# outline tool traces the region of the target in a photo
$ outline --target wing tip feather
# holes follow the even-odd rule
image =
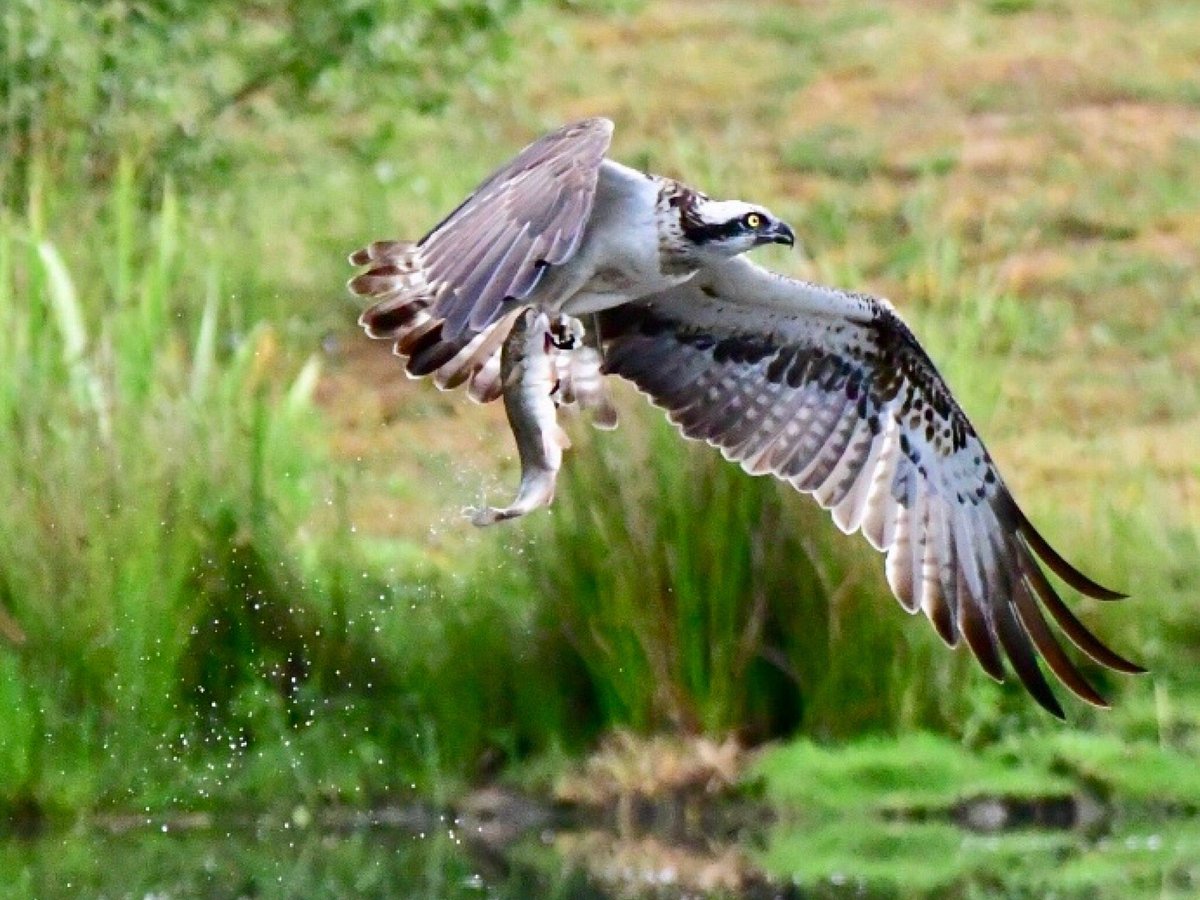
[[[1102,601],[1115,601],[1127,599],[1129,595],[1104,586],[1087,576],[1069,562],[1054,549],[1023,512],[1010,497],[1010,501],[1015,520],[1015,529],[1025,541],[1032,553],[1069,586],[1085,596]]]

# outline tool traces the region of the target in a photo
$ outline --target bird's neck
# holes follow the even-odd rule
[[[696,244],[688,236],[688,230],[695,227],[697,206],[705,199],[705,195],[674,179],[660,178],[660,185],[655,208],[655,217],[659,238],[660,268],[664,275],[684,279],[695,273],[704,262],[696,252]]]

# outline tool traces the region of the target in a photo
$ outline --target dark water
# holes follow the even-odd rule
[[[415,833],[391,826],[324,831],[284,821],[243,822],[229,829],[213,822],[192,822],[190,827],[141,826],[116,833],[101,827],[0,842],[0,896],[149,898],[264,897],[574,898],[645,897],[1048,897],[1200,897],[1200,820],[1184,818],[1157,822],[1131,820],[1091,835],[1069,830],[1027,829],[990,835],[969,832],[949,823],[892,823],[874,820],[795,822],[740,841],[675,845],[646,836],[630,841],[605,832],[530,834],[501,851],[468,840],[450,825]]]

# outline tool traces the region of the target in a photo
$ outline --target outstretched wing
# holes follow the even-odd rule
[[[361,318],[369,333],[388,338],[407,324],[418,310],[439,323],[438,339],[448,344],[461,344],[499,319],[506,298],[528,298],[547,268],[567,261],[577,248],[592,210],[600,166],[610,144],[613,126],[608,119],[592,118],[569,124],[538,139],[481,184],[470,196],[415,245],[403,245],[403,266],[397,265],[398,245],[385,241],[352,254],[351,263],[373,267],[350,282],[352,291],[378,301]]]
[[[687,437],[708,441],[753,474],[771,474],[814,496],[845,533],[860,530],[875,548],[887,552],[886,571],[890,589],[908,612],[923,611],[949,646],[963,638],[986,671],[997,680],[1004,678],[1001,649],[1025,686],[1044,708],[1061,718],[1064,713],[1037,664],[1038,655],[1068,688],[1091,704],[1106,705],[1062,649],[1042,614],[1046,611],[1077,647],[1100,664],[1126,673],[1143,671],[1102,644],[1071,614],[1038,565],[1039,560],[1073,588],[1095,599],[1122,597],[1085,577],[1054,551],[1018,508],[988,453],[926,353],[887,302],[788,279],[739,258],[703,272],[679,287],[602,313],[600,323],[606,370],[632,381],[662,407]]]

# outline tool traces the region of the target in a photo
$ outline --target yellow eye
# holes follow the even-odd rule
[[[758,230],[763,224],[763,217],[756,213],[749,213],[744,218],[744,223],[748,228]]]

